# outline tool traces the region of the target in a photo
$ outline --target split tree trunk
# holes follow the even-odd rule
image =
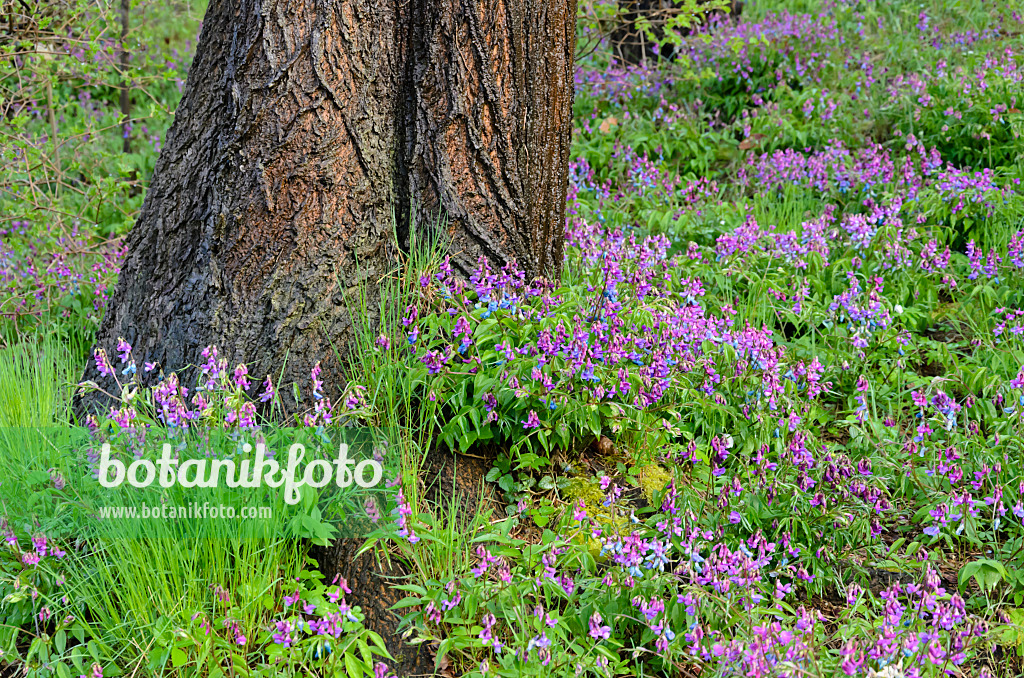
[[[362,284],[373,294],[378,279],[396,269],[398,248],[408,246],[410,229],[444,229],[456,269],[468,276],[482,256],[499,266],[515,259],[529,277],[557,275],[561,264],[572,107],[575,0],[211,0],[183,98],[168,136],[137,224],[128,236],[128,254],[96,343],[110,351],[122,335],[134,346],[136,359],[158,363],[165,372],[197,364],[204,346],[216,344],[231,364],[246,362],[255,377],[283,375],[283,382],[307,382],[311,366],[322,360],[327,394],[335,393],[343,378],[334,348],[343,354],[354,330],[348,310]],[[102,403],[88,396],[77,404],[82,413]],[[84,377],[103,383],[92,364]]]

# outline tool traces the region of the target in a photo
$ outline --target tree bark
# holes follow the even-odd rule
[[[514,257],[530,277],[557,274],[562,258],[565,195],[572,123],[572,85],[575,42],[575,0],[428,0],[417,5],[411,32],[411,97],[406,114],[411,135],[404,152],[409,161],[410,182],[401,200],[413,200],[410,211],[416,223],[431,224],[440,212],[449,218],[447,235],[452,239],[456,267],[468,275],[481,255],[501,264]]]
[[[252,375],[305,383],[312,365],[321,360],[328,396],[343,383],[342,360],[354,329],[348,310],[361,286],[368,290],[373,314],[377,280],[395,270],[399,248],[408,247],[412,228],[448,241],[455,268],[468,277],[482,255],[497,266],[516,260],[529,277],[558,275],[562,258],[565,200],[571,131],[575,0],[211,0],[184,95],[160,157],[139,220],[127,238],[128,253],[96,343],[109,351],[122,336],[134,346],[136,359],[158,363],[165,372],[197,364],[206,345],[217,345],[230,364],[247,363]],[[104,404],[96,395],[77,401],[79,414]],[[93,364],[83,377],[103,384]]]

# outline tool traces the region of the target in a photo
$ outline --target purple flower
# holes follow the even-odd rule
[[[265,378],[264,386],[264,390],[259,397],[260,401],[265,403],[272,399],[275,395],[275,390],[273,384],[269,375]]]
[[[595,639],[610,639],[611,627],[607,625],[601,626],[603,619],[600,613],[595,611],[589,621],[589,635]]]
[[[546,637],[546,632],[542,632],[541,634],[532,638],[529,642],[526,650],[527,654],[536,648],[538,651],[538,655],[541,660],[542,665],[547,665],[550,660],[550,652],[543,652],[552,645],[550,639]]]
[[[398,521],[397,521],[399,528],[397,534],[401,537],[407,538],[410,543],[417,543],[420,539],[414,532],[407,520],[414,514],[411,506],[406,499],[402,488],[400,488],[396,498],[397,503]]]
[[[474,576],[478,578],[485,574],[490,566],[498,562],[498,558],[494,556],[482,545],[479,545],[476,550],[476,554],[480,558],[480,562],[471,571]]]
[[[295,630],[295,626],[291,621],[284,620],[275,622],[276,630],[272,637],[274,642],[279,644],[286,648],[290,647],[298,639],[291,635]]]
[[[107,357],[106,352],[102,349],[96,349],[94,352],[94,360],[97,369],[102,376],[114,376],[114,371]]]
[[[493,634],[493,628],[497,621],[496,617],[491,613],[487,612],[482,618],[482,629],[479,636],[484,647],[491,646],[496,652],[500,650],[503,645]]]
[[[320,361],[318,361],[314,366],[311,371],[312,390],[314,399],[319,400],[323,398],[322,390],[323,382],[319,378],[321,371]]]
[[[526,429],[539,428],[541,424],[537,414],[534,410],[531,410],[528,415],[527,419],[523,423],[523,428]]]
[[[250,382],[247,376],[248,374],[247,367],[243,364],[238,364],[235,369],[233,376],[235,385],[243,390],[248,390],[250,387]]]
[[[118,409],[111,407],[110,413],[109,417],[121,428],[129,428],[137,416],[136,409],[129,407]]]
[[[377,523],[380,519],[381,515],[375,499],[371,497],[364,500],[364,509],[368,518],[369,518],[372,523]]]
[[[125,339],[119,338],[116,349],[120,354],[120,361],[122,365],[130,360],[132,348]]]

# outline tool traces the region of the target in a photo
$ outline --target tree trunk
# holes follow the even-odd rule
[[[377,281],[393,272],[414,228],[429,236],[437,227],[450,244],[454,267],[467,277],[483,256],[499,267],[515,259],[529,277],[560,275],[565,219],[564,209],[572,122],[576,0],[211,0],[186,88],[138,220],[127,239],[128,253],[96,343],[110,352],[121,336],[131,342],[137,360],[158,363],[165,373],[201,363],[201,350],[215,344],[230,364],[247,363],[253,376],[308,385],[310,367],[321,361],[326,395],[335,396],[344,382],[343,358],[354,331],[349,311],[361,286],[370,294],[370,315],[378,308]],[[391,640],[394,628],[387,608],[395,598],[368,560],[352,561],[352,542],[320,556],[326,572],[344,572],[376,593],[359,598],[372,628]],[[93,393],[75,401],[79,415],[106,405]],[[423,651],[407,653],[406,674],[424,667]],[[91,363],[83,378],[109,387]],[[281,390],[288,411],[298,408],[287,389]]]
[[[558,275],[562,257],[565,196],[571,132],[575,0],[211,0],[184,95],[160,157],[139,220],[127,238],[128,253],[96,343],[109,351],[123,335],[134,347],[137,359],[158,363],[166,373],[199,362],[202,348],[215,344],[232,365],[245,361],[253,375],[306,383],[312,365],[323,360],[325,388],[329,396],[344,379],[333,346],[343,354],[354,330],[347,310],[363,282],[373,295],[376,282],[396,267],[398,247],[408,247],[410,229],[444,229],[456,269],[468,276],[482,255],[498,266],[515,259],[529,277]],[[80,414],[102,403],[89,395],[76,406]],[[84,378],[103,383],[92,364]]]

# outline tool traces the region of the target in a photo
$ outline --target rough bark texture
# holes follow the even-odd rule
[[[111,353],[120,336],[132,343],[136,360],[157,363],[167,373],[202,363],[201,350],[215,344],[231,366],[246,362],[253,377],[308,386],[310,367],[321,361],[326,395],[336,396],[343,382],[343,360],[354,331],[350,312],[361,288],[369,294],[370,323],[378,306],[377,281],[395,271],[400,248],[409,247],[410,233],[442,228],[457,270],[468,276],[482,256],[498,267],[515,259],[529,277],[556,277],[561,266],[572,107],[576,0],[211,0],[182,101],[168,135],[138,222],[128,237],[128,253],[96,343]],[[373,628],[392,643],[404,675],[433,672],[430,657],[397,639],[388,606],[399,600],[368,557],[353,559],[359,544],[344,542],[319,556],[326,572],[346,575]],[[107,404],[93,393],[75,401],[79,415]],[[91,363],[83,378],[109,386]],[[478,487],[487,467],[466,476],[466,485]]]
[[[395,269],[398,247],[408,247],[410,228],[426,232],[442,226],[457,269],[468,276],[482,255],[498,266],[515,259],[530,277],[557,275],[561,263],[572,106],[572,62],[575,40],[575,0],[211,0],[182,102],[160,157],[140,218],[128,238],[128,255],[96,343],[110,351],[122,335],[134,346],[136,359],[159,363],[165,372],[200,362],[202,348],[216,344],[231,365],[246,361],[252,374],[306,383],[311,366],[321,360],[328,394],[342,382],[340,360],[353,332],[348,310],[362,284],[370,292],[373,315],[375,282]],[[101,404],[94,396],[78,403],[79,413]],[[84,378],[103,383],[91,364]]]
[[[406,102],[409,125],[406,152],[410,164],[409,207],[415,223],[433,224],[439,213],[448,216],[448,232],[458,268],[468,275],[481,255],[498,262],[507,261],[512,253],[530,277],[557,273],[562,259],[565,193],[572,121],[572,66],[575,41],[575,0],[436,0],[418,4],[411,26],[411,98]]]

